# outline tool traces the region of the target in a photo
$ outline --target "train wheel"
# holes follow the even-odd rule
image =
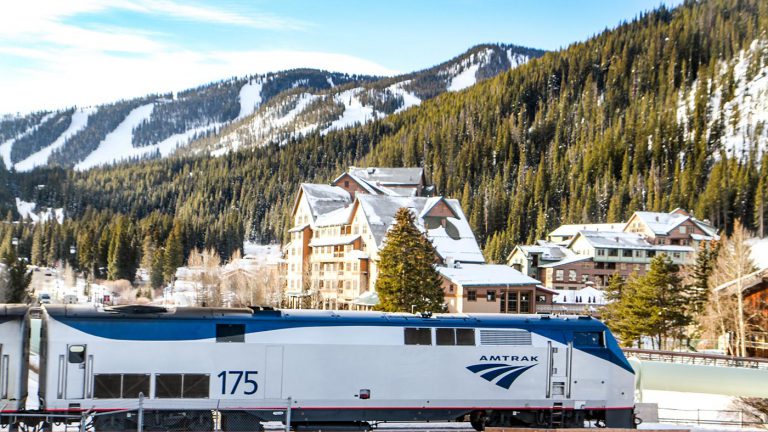
[[[479,411],[478,412],[474,412],[470,414],[470,424],[475,430],[479,432],[484,431],[488,418],[485,412]]]

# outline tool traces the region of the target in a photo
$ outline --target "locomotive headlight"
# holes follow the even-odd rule
[[[370,389],[361,389],[359,392],[359,398],[362,399],[370,399],[371,393]]]

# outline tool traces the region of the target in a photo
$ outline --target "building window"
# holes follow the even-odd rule
[[[486,301],[491,302],[495,302],[496,300],[496,291],[492,290],[488,290],[486,294]]]
[[[577,272],[574,270],[569,270],[568,275],[568,280],[572,282],[577,280]]]
[[[555,279],[558,281],[562,281],[563,279],[564,271],[560,269],[559,269],[555,271]]]
[[[679,259],[681,258],[681,253],[679,252],[674,252],[673,255],[674,258]]]
[[[619,256],[618,255],[618,250],[616,249],[612,249],[608,250],[608,256],[615,257]]]
[[[589,275],[587,274],[582,274],[582,283],[585,283],[589,281]]]
[[[529,313],[530,311],[530,294],[526,293],[520,293],[520,298],[519,296],[520,302],[520,313]]]
[[[650,250],[648,251],[647,252],[647,256],[648,258],[652,258],[655,257],[656,253],[655,251]]]
[[[347,188],[349,187],[349,182],[350,181],[346,180],[344,182],[344,187]]]
[[[467,290],[467,301],[472,301],[472,302],[476,301],[476,291],[474,290]]]
[[[631,249],[626,249],[622,251],[622,256],[625,257],[632,257],[633,254]]]
[[[686,226],[680,226],[679,228],[679,232],[682,234],[686,234],[687,233],[687,229]]]
[[[596,252],[597,256],[605,256],[605,250],[601,249],[597,249]]]
[[[643,250],[636,250],[635,253],[635,257],[639,258],[643,258],[645,255]]]

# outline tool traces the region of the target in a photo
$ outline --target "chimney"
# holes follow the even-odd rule
[[[456,264],[454,258],[450,256],[447,256],[445,259],[446,267],[449,268],[456,268],[455,265]]]

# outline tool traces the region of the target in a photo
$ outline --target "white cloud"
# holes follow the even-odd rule
[[[45,59],[45,66],[37,69],[28,69],[23,73],[15,73],[0,81],[0,113],[27,112],[31,110],[63,108],[74,105],[85,106],[142,96],[146,94],[182,90],[229,77],[304,67],[351,73],[378,75],[392,75],[396,72],[366,59],[335,53],[296,51],[279,51],[199,52],[176,50],[161,50],[148,55],[122,57],[98,51],[73,49],[69,50],[24,50],[14,53]],[[0,52],[10,51],[0,48]]]

